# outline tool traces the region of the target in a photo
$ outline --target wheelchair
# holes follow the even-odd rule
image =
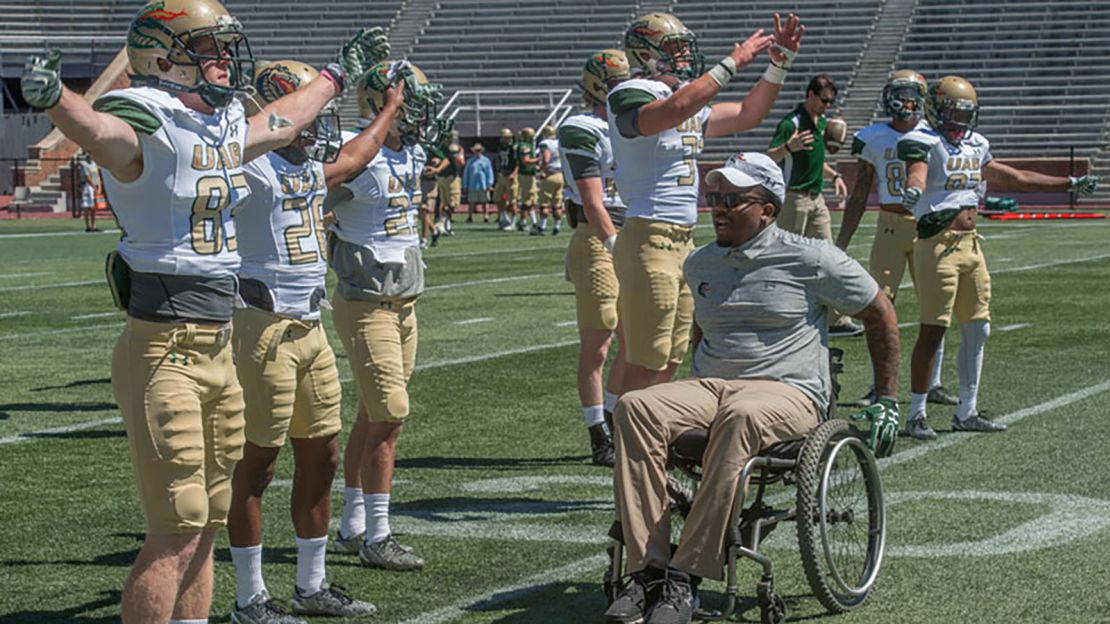
[[[783,521],[794,521],[800,554],[808,584],[822,605],[831,613],[844,613],[864,605],[874,591],[883,559],[886,533],[885,512],[878,463],[859,430],[845,420],[836,419],[831,409],[829,416],[802,439],[775,443],[750,459],[740,473],[738,494],[732,504],[725,541],[725,606],[719,611],[699,610],[694,619],[714,621],[728,618],[737,608],[737,562],[740,557],[756,561],[763,569],[755,591],[761,624],[780,624],[786,620],[786,602],[774,591],[774,568],[771,559],[759,550],[760,540]],[[701,475],[701,464],[710,434],[705,428],[683,432],[669,447],[667,485],[673,540],[691,509]],[[623,588],[624,571],[622,530],[618,519],[609,529],[611,564],[602,586],[610,603]],[[777,510],[765,501],[768,486],[778,483],[796,488],[792,507]],[[839,350],[830,348],[833,374],[833,407],[839,389],[834,376],[842,366]]]

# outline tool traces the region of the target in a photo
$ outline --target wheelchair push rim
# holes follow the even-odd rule
[[[820,528],[824,554],[830,577],[844,594],[857,598],[866,596],[874,586],[879,573],[885,547],[885,510],[877,468],[870,450],[859,438],[849,437],[839,441],[834,447],[825,463],[819,492]],[[863,553],[853,553],[851,557],[864,560],[863,570],[860,574],[848,573],[847,566],[838,565],[838,559],[842,564],[844,557],[838,556],[847,551],[834,552],[834,540],[830,534],[832,530],[846,514],[853,514],[859,506],[860,496],[866,497],[867,515],[866,535],[863,542],[855,541],[853,545],[862,546]],[[839,483],[830,484],[834,479],[836,465],[847,446],[864,474],[852,474],[838,479]],[[837,492],[830,498],[830,490],[842,490],[850,485],[853,489],[848,497],[844,492]],[[853,530],[859,523],[856,518],[849,518],[847,523]],[[879,494],[875,496],[867,485],[875,482]],[[850,582],[847,578],[857,578],[863,581]]]

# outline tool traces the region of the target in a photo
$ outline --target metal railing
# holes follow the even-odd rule
[[[440,108],[439,117],[461,121],[460,116],[472,112],[476,128],[476,135],[482,136],[483,113],[486,117],[486,124],[497,119],[490,119],[492,114],[510,112],[546,111],[547,115],[536,128],[541,128],[554,120],[557,125],[573,110],[573,106],[566,104],[574,92],[570,89],[554,90],[534,89],[506,90],[480,89],[456,91]]]

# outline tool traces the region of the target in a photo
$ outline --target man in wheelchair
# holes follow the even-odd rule
[[[830,382],[827,340],[828,309],[836,308],[863,321],[880,402],[870,410],[873,447],[879,457],[890,452],[897,427],[898,328],[894,309],[863,266],[829,243],[788,233],[774,225],[786,193],[781,169],[763,153],[736,154],[706,177],[716,241],[694,251],[685,262],[685,276],[695,298],[694,349],[691,377],[626,394],[615,409],[615,503],[627,553],[629,580],[606,611],[607,622],[626,624],[644,621],[656,624],[689,623],[697,607],[696,583],[703,577],[722,579],[726,534],[743,467],[751,457],[777,442],[800,439],[819,424],[829,409]],[[709,429],[700,485],[672,557],[667,485],[668,448],[681,433],[698,428]]]

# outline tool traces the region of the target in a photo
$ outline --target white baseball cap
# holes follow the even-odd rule
[[[785,201],[785,185],[781,168],[766,154],[755,152],[743,152],[733,155],[728,159],[723,167],[712,170],[706,175],[706,183],[711,184],[718,184],[722,178],[733,186],[740,187],[751,187],[758,186],[763,187],[779,199],[780,204]]]

